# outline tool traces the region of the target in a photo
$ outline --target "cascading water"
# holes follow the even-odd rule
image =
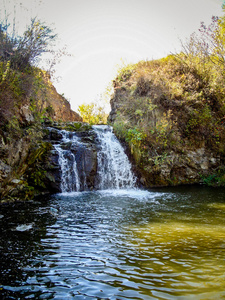
[[[61,179],[60,188],[61,192],[85,191],[95,189],[99,190],[129,188],[127,189],[134,188],[136,180],[131,170],[131,165],[121,145],[115,135],[114,135],[110,126],[102,125],[97,125],[89,132],[78,133],[74,132],[68,132],[64,130],[60,131],[62,138],[60,143],[53,145],[58,154],[58,161],[61,171]]]
[[[58,152],[59,160],[59,164],[61,168],[61,191],[64,192],[80,191],[80,180],[77,167],[76,159],[74,153],[71,152],[69,148],[68,150],[66,146],[69,143],[76,143],[79,141],[78,140],[74,133],[72,133],[62,130],[61,132],[63,137],[61,143],[57,145],[54,145],[55,150]]]
[[[101,190],[106,189],[134,188],[135,184],[135,180],[136,181],[131,169],[131,165],[126,154],[125,153],[123,148],[118,140],[112,131],[112,127],[104,125],[98,125],[93,127],[96,133],[99,144],[99,148],[97,154],[98,165],[97,176],[97,188]]]

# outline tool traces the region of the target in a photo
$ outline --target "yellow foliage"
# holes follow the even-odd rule
[[[83,121],[89,123],[90,125],[99,124],[106,124],[108,115],[105,111],[105,110],[104,106],[99,105],[96,103],[93,102],[89,104],[83,104],[79,106],[78,111],[80,115],[83,119]]]

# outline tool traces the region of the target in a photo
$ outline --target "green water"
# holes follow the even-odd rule
[[[135,190],[119,190],[61,194],[29,202],[2,206],[0,214],[1,237],[0,242],[1,262],[0,299],[205,299],[225,299],[225,189],[218,189],[202,187],[180,187],[147,191]]]

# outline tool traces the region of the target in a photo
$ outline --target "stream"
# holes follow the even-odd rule
[[[131,189],[111,189],[107,190],[61,193],[48,197],[44,197],[31,201],[0,206],[0,224],[1,228],[0,239],[0,295],[1,299],[191,299],[225,299],[225,208],[224,189],[197,186],[147,190]]]

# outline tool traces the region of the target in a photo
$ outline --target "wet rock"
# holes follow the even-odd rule
[[[62,149],[65,150],[70,150],[72,146],[72,142],[71,141],[69,142],[63,142],[60,144]]]
[[[58,141],[62,139],[62,133],[58,130],[54,128],[51,128],[49,134],[49,139],[53,141]]]
[[[90,190],[94,189],[95,183],[95,179],[97,172],[97,153],[95,145],[87,144],[85,144],[77,148],[76,155],[76,159],[78,171],[80,175],[81,188],[82,190],[86,190],[86,189]]]
[[[52,150],[49,156],[49,160],[48,158],[49,163],[50,164],[46,165],[45,172],[46,170],[44,183],[50,193],[56,193],[61,192],[60,184],[61,182],[61,170],[59,164],[59,158],[58,154],[56,150]]]
[[[46,169],[47,173],[46,176],[48,183],[47,183],[51,191],[57,192],[61,192],[61,180],[62,172],[61,168],[59,164],[59,151],[63,151],[63,157],[66,161],[67,167],[66,173],[73,178],[71,179],[74,182],[70,184],[74,185],[75,180],[74,176],[74,163],[75,163],[77,170],[79,178],[80,190],[90,190],[94,189],[96,173],[97,173],[97,155],[95,141],[95,134],[93,130],[89,130],[75,132],[65,131],[66,130],[61,131],[57,129],[50,128],[49,131],[54,134],[49,135],[50,138],[54,138],[54,140],[49,139],[55,145],[55,149],[52,150],[49,158],[50,168]],[[55,142],[57,137],[62,139],[58,139],[57,144]],[[65,135],[65,139],[62,137]]]

